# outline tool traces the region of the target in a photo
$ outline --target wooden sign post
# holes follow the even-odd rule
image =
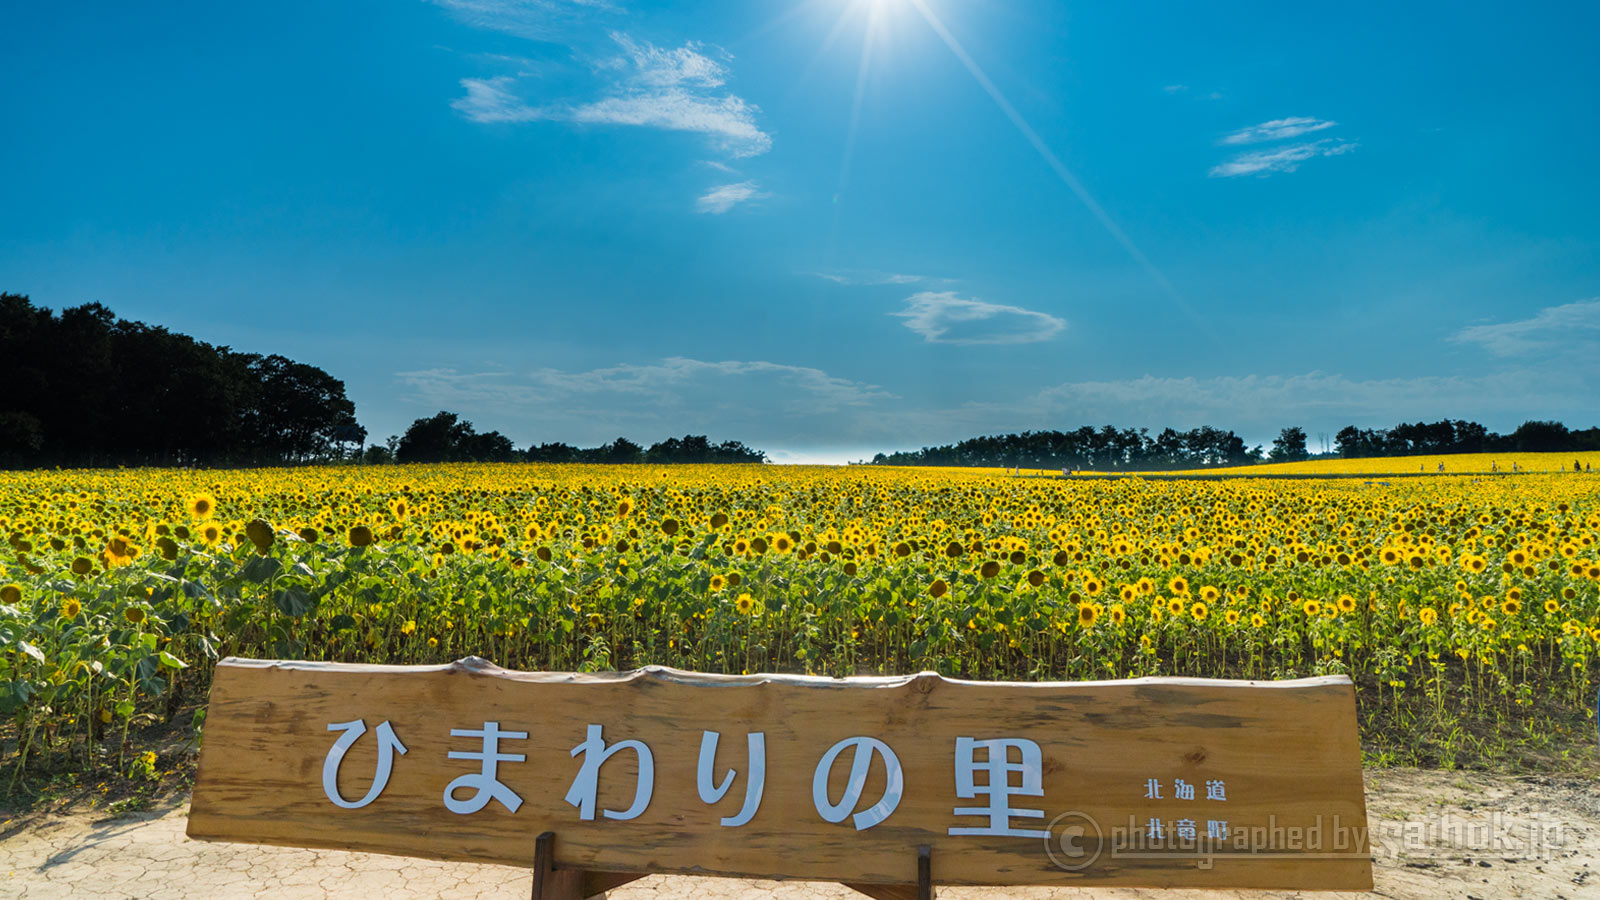
[[[932,885],[1037,885],[1368,890],[1371,877],[1353,686],[1343,675],[1278,683],[1159,678],[1087,683],[985,683],[947,680],[935,674],[883,678],[703,675],[656,667],[618,674],[522,673],[470,658],[445,666],[378,666],[228,659],[217,667],[188,827],[191,838],[365,851],[533,868],[536,898],[591,896],[648,873],[674,873],[840,882],[879,898],[929,896]]]

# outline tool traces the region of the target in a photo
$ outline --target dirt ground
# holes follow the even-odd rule
[[[299,898],[348,897],[526,898],[530,892],[529,872],[506,867],[441,863],[367,854],[193,842],[184,837],[186,804],[114,819],[45,815],[0,823],[0,897],[39,898]],[[1585,778],[1540,776],[1522,777],[1386,768],[1367,772],[1367,796],[1373,840],[1375,894],[1318,894],[1313,896],[1496,900],[1500,898],[1600,898],[1600,785]],[[799,882],[781,883],[654,875],[611,892],[611,900],[740,900],[763,897],[815,900],[861,897],[839,886]],[[1296,897],[1300,893],[1045,889],[940,888],[938,896],[953,898],[1162,898],[1166,900]]]

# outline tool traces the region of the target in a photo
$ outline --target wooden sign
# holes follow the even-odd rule
[[[935,883],[954,885],[1045,885],[1368,890],[1371,878],[1353,686],[1344,676],[1277,682],[1156,678],[1090,683],[985,683],[947,680],[935,674],[884,678],[703,675],[656,667],[620,674],[523,673],[471,658],[446,666],[379,666],[227,659],[217,667],[188,827],[191,838],[368,851],[439,859],[550,868],[551,838],[559,866],[590,873],[589,889],[629,880],[595,873],[682,873],[842,882],[882,897],[918,880],[918,847]]]

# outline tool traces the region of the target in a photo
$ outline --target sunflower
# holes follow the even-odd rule
[[[1171,615],[1176,616],[1181,616],[1185,609],[1185,603],[1180,597],[1172,597],[1167,602],[1167,608]]]
[[[709,589],[713,592],[720,592],[724,587],[727,581],[722,574],[712,575],[709,584]]]
[[[755,602],[750,593],[746,592],[739,594],[735,602],[735,607],[739,613],[748,615],[752,613],[755,607]]]
[[[929,587],[929,593],[932,598],[937,599],[945,595],[949,589],[949,585],[942,579],[936,579]]]
[[[264,555],[274,542],[275,534],[272,526],[263,520],[255,519],[247,523],[245,529],[246,535],[250,542]]]
[[[108,568],[126,566],[132,563],[136,552],[129,542],[125,537],[119,535],[111,538],[102,554],[102,558]]]
[[[217,525],[213,523],[208,523],[201,528],[199,535],[201,542],[207,546],[214,546],[221,540],[223,533],[221,528]]]
[[[142,607],[136,606],[129,606],[123,610],[124,617],[129,623],[137,625],[145,621],[146,617],[146,612]]]
[[[61,617],[68,620],[73,620],[81,613],[82,609],[81,602],[75,598],[68,598],[62,605],[60,613]]]
[[[348,542],[354,547],[365,547],[371,545],[374,539],[373,533],[370,528],[364,525],[358,525],[349,529],[347,536]]]
[[[77,575],[87,575],[92,571],[93,565],[93,561],[87,557],[83,556],[78,556],[72,562],[70,568],[73,573]]]
[[[1229,609],[1225,613],[1224,617],[1228,625],[1237,625],[1240,619],[1240,611]]]
[[[1080,627],[1087,628],[1092,627],[1097,621],[1099,614],[1099,610],[1095,604],[1087,602],[1079,604],[1077,620]]]
[[[1520,600],[1510,597],[1508,597],[1501,605],[1502,612],[1507,616],[1511,616],[1517,614],[1521,608]]]
[[[1123,604],[1114,604],[1110,607],[1109,614],[1111,623],[1116,626],[1120,626],[1126,621],[1126,612]]]
[[[1438,615],[1436,610],[1430,607],[1423,607],[1418,614],[1419,622],[1424,626],[1433,626],[1437,620]]]
[[[988,579],[994,578],[999,574],[1001,566],[999,562],[994,560],[990,560],[983,563],[980,569],[980,574],[983,578]]]
[[[1207,618],[1208,612],[1208,608],[1205,603],[1196,601],[1190,608],[1190,613],[1196,621],[1203,621]]]
[[[1319,614],[1321,610],[1321,605],[1315,599],[1309,599],[1304,602],[1302,607],[1304,614],[1308,616],[1314,616]]]
[[[1339,596],[1338,603],[1338,608],[1341,612],[1348,613],[1354,611],[1356,607],[1356,602],[1354,598],[1347,594]]]
[[[216,499],[208,493],[200,493],[190,498],[185,506],[190,516],[196,519],[208,519],[214,514],[216,507]]]
[[[1169,581],[1168,588],[1171,593],[1178,594],[1186,594],[1188,591],[1188,584],[1185,578],[1178,576],[1173,578]]]

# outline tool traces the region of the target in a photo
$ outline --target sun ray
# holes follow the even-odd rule
[[[912,5],[1058,177],[1080,200],[1100,223],[1131,257],[1174,302],[1190,318],[1212,339],[1220,342],[1220,337],[1155,265],[1149,259],[1009,101],[924,0],[906,0]]]

